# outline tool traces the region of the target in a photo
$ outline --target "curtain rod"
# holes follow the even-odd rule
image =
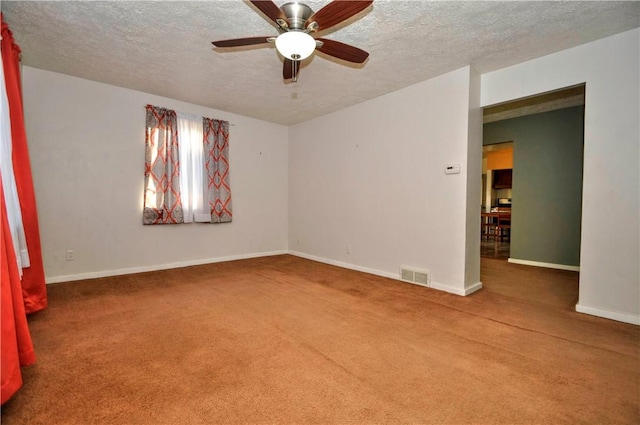
[[[202,115],[188,113],[177,111],[175,111],[176,113],[177,114],[194,119],[200,119],[205,117]],[[235,124],[227,120],[221,120],[223,121],[227,121],[229,124],[229,126],[235,127]],[[166,109],[172,109],[170,108],[160,107]],[[148,104],[148,105],[153,106],[155,105]],[[157,107],[159,106],[154,106]]]
[[[194,119],[201,119],[204,117],[203,115],[187,113],[176,111],[176,114],[180,115]],[[223,120],[229,122],[230,127],[231,126],[235,126],[235,124],[230,122],[226,120]]]

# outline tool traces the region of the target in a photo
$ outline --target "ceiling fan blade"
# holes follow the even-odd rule
[[[249,0],[255,6],[263,13],[268,17],[275,22],[279,19],[286,21],[286,16],[278,6],[271,0]]]
[[[357,63],[363,63],[368,58],[369,54],[365,51],[353,46],[333,40],[322,38],[317,38],[324,44],[320,47],[317,47],[316,50],[328,55],[350,62]]]
[[[294,61],[285,58],[283,66],[283,79],[287,80],[288,79],[292,79],[294,82],[297,81],[297,77],[299,72],[300,65],[300,61]]]
[[[324,30],[338,24],[362,11],[372,4],[373,0],[335,0],[310,16],[307,20],[307,27],[313,22],[318,23],[318,31]]]
[[[217,47],[233,47],[253,45],[268,43],[270,42],[269,39],[274,37],[268,36],[264,36],[260,37],[252,37],[233,39],[214,41],[211,43]]]
[[[293,70],[292,61],[289,59],[285,58],[284,60],[283,67],[283,79],[291,79],[293,75]]]

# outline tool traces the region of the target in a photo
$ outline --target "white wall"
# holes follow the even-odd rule
[[[477,88],[477,76],[467,67],[352,107],[289,128],[194,105],[31,68],[23,68],[26,123],[38,204],[46,273],[51,281],[250,256],[289,250],[303,256],[397,278],[400,264],[432,270],[432,286],[463,295],[479,288],[476,221],[479,178]],[[481,106],[486,106],[586,82],[584,183],[579,311],[633,323],[640,323],[639,114],[640,34],[638,29],[481,76]],[[221,225],[141,226],[144,145],[144,105],[149,103],[231,121],[231,168],[235,222]],[[462,174],[447,176],[442,171],[449,163],[461,163]],[[76,250],[76,261],[65,262],[66,249]],[[167,247],[155,254],[148,247]]]
[[[290,127],[289,141],[289,247],[299,255],[396,278],[401,264],[431,270],[433,287],[463,294],[479,288],[479,272],[465,277],[465,258],[467,191],[467,163],[469,132],[470,67],[461,69],[349,108]],[[461,163],[462,174],[444,175],[444,166],[451,163]],[[477,218],[480,204],[479,198],[474,210]],[[475,243],[479,246],[479,227]],[[480,172],[475,177],[479,188]]]
[[[28,67],[23,67],[23,79],[26,126],[36,194],[46,275],[48,282],[131,272],[287,251],[287,228],[288,132],[287,127],[130,90]],[[181,111],[230,121],[230,166],[234,216],[233,223],[142,226],[145,107],[148,103]],[[65,261],[66,249],[75,250],[75,261]]]
[[[481,99],[481,75],[470,68],[469,99],[469,121],[468,125],[466,191],[467,204],[465,253],[465,288],[473,288],[479,280],[480,272],[480,224],[479,215],[482,203],[482,158],[483,148],[482,144],[483,130],[483,112],[480,105]]]
[[[482,76],[482,105],[485,106],[581,83],[586,83],[583,192],[579,302],[575,309],[579,311],[623,321],[640,324],[640,147],[639,117],[640,112],[640,29],[630,31],[487,74]]]

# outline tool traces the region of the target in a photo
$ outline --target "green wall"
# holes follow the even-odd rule
[[[580,106],[484,124],[483,145],[514,141],[514,158],[512,200],[511,258],[515,259],[573,266],[579,266],[583,160],[584,118],[584,107]]]

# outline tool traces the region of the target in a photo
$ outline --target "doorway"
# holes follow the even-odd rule
[[[513,159],[513,140],[483,146],[482,163],[482,192],[481,235],[481,257],[508,259],[510,255],[512,187]]]
[[[577,271],[579,267],[582,193],[582,174],[584,135],[584,114],[585,84],[484,108],[483,113],[483,152],[490,153],[509,148],[513,151],[510,187],[499,184],[497,189],[493,183],[496,173],[484,164],[487,159],[483,153],[483,212],[499,208],[499,202],[509,202],[511,219],[507,240],[497,238],[490,243],[483,237],[481,244],[481,257],[499,258],[515,263]]]

